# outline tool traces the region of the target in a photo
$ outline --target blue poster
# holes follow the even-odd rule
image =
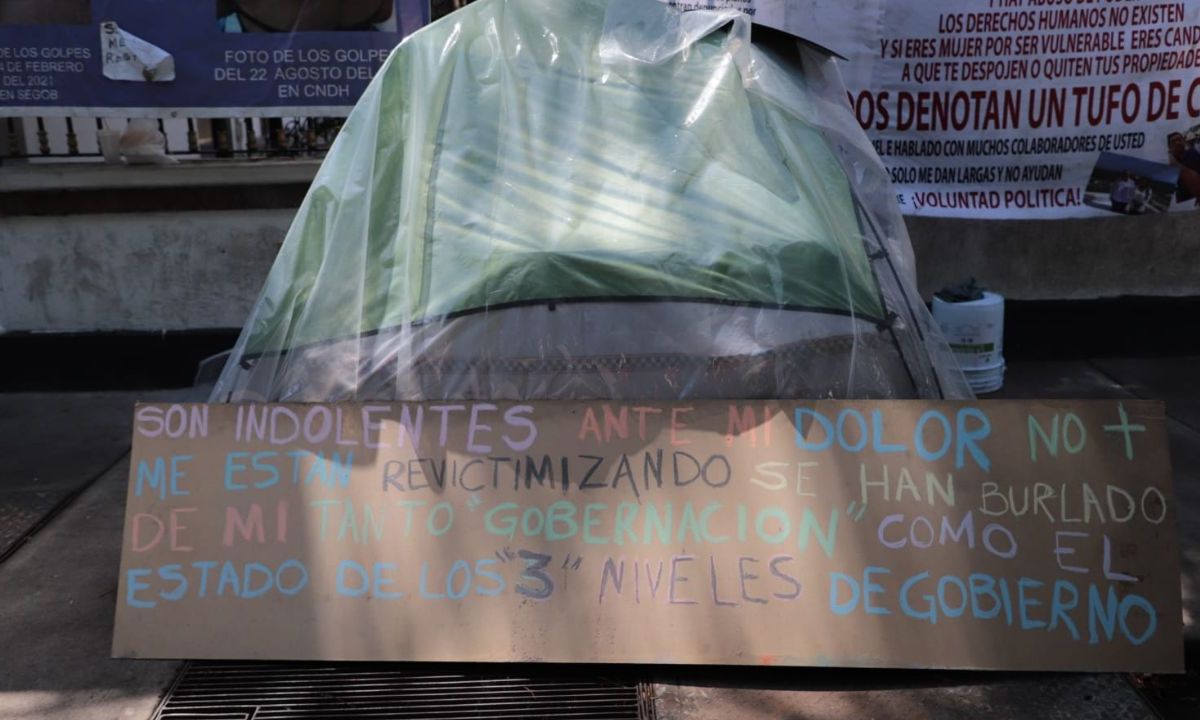
[[[0,115],[48,115],[189,116],[193,117],[346,115],[377,70],[400,40],[429,21],[430,0],[0,0]]]

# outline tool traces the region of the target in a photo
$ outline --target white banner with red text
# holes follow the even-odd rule
[[[839,62],[854,111],[889,171],[905,214],[998,219],[1025,219],[1150,214],[1197,209],[1200,196],[1200,0],[856,0],[834,4],[820,0],[726,0],[722,3],[752,13],[756,21],[820,42],[846,58]],[[811,8],[820,5],[822,25],[855,29],[832,35],[811,23]]]

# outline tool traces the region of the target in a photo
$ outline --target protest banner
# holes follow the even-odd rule
[[[844,65],[853,109],[888,167],[906,213],[998,218],[1046,218],[1111,214],[1142,215],[1195,208],[1200,189],[1200,74],[1200,3],[1139,1],[1115,3],[1043,2],[1036,0],[973,0],[969,2],[886,3],[883,28],[873,52],[859,54]]]
[[[1135,0],[1101,3],[1084,0],[858,0],[659,0],[685,11],[727,6],[749,14],[757,24],[790,32],[837,54],[853,111],[887,167],[905,214],[993,219],[1144,215],[1196,209],[1200,194],[1200,0]],[[281,4],[260,0],[191,0],[172,4],[133,0],[50,0],[0,6],[0,111],[10,116],[43,115],[197,117],[346,115],[393,47],[432,17],[429,0],[367,0]]]
[[[268,0],[188,0],[184,2],[146,2],[142,0],[47,0],[38,2],[0,4],[0,113],[10,116],[39,115],[146,117],[192,117],[346,115],[384,60],[400,40],[429,20],[428,0],[310,0],[304,3],[275,3]]]
[[[1024,219],[1153,214],[1196,209],[1200,191],[1200,1],[1134,0],[1102,3],[1083,0],[869,0],[849,4],[828,0],[717,0],[713,3],[680,1],[669,3],[685,9],[710,4],[743,10],[761,24],[808,38],[842,55],[841,68],[853,110],[887,168],[905,214],[993,219]]]
[[[335,404],[141,405],[137,407],[113,654],[134,657],[463,661],[521,661],[979,668],[1091,671],[1180,671],[1182,662],[1179,562],[1163,407],[1147,401],[822,401],[659,402],[458,402]]]

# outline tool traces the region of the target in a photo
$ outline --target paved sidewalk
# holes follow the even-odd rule
[[[94,393],[30,393],[0,395],[0,438],[4,438],[0,464],[0,558],[16,549],[16,545],[57,508],[119,460],[128,448],[132,395],[120,392]]]
[[[159,401],[180,397],[178,391],[130,393],[20,394],[0,396],[1,457],[0,501],[27,502],[20,492],[42,492],[46,496],[41,505],[25,504],[50,514],[63,498],[72,501],[26,540],[0,566],[0,669],[0,716],[3,720],[148,718],[177,670],[177,663],[109,659],[120,554],[133,404],[138,400]],[[19,526],[4,528],[7,537],[18,535],[47,520],[25,514],[6,516],[5,524],[19,519]]]
[[[5,639],[0,650],[0,718],[7,720],[96,720],[116,718],[147,719],[178,670],[178,663],[110,659],[110,653],[128,472],[127,458],[115,465],[21,549],[0,566],[0,624]]]

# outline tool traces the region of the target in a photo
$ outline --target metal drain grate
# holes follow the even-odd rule
[[[649,684],[591,679],[571,671],[527,677],[442,672],[435,665],[399,670],[395,665],[344,663],[236,663],[196,661],[186,665],[160,705],[152,720],[243,720],[341,718],[460,720],[483,718],[593,720],[655,720]]]

